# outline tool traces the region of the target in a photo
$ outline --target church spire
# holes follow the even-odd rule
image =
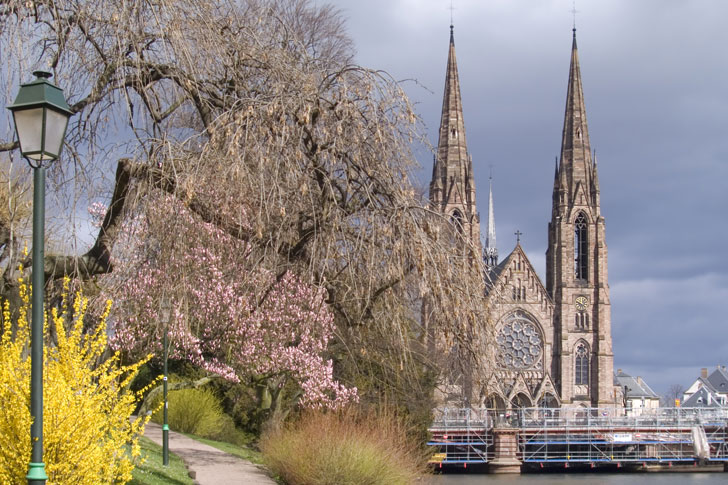
[[[563,202],[570,206],[579,202],[574,200],[579,184],[589,196],[593,190],[592,183],[592,173],[591,152],[579,61],[576,37],[576,29],[573,29],[573,35],[566,103],[562,138],[560,172],[561,171],[560,191],[564,191],[567,197]]]
[[[614,406],[613,383],[613,358],[611,334],[611,310],[609,296],[605,218],[600,214],[599,185],[595,156],[591,153],[575,30],[573,35],[561,151],[554,187],[552,217],[548,227],[549,242],[546,254],[546,288],[554,303],[554,327],[558,337],[554,352],[559,355],[560,385],[561,404],[595,406]]]
[[[488,215],[486,246],[484,250],[484,256],[486,267],[491,268],[497,266],[498,262],[498,254],[496,244],[496,235],[494,211],[492,183],[492,175],[489,179],[489,192]]]
[[[465,232],[475,245],[480,249],[479,217],[476,210],[475,187],[472,160],[467,149],[462,101],[454,42],[454,29],[451,24],[450,29],[449,47],[438,142],[433,171],[433,176],[430,186],[430,201],[441,212],[460,222]]]

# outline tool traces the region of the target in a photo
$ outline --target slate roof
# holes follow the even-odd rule
[[[618,372],[615,376],[615,385],[619,385],[623,390],[627,387],[626,397],[627,399],[636,398],[644,398],[659,399],[659,397],[649,386],[644,380],[633,377],[623,372]]]
[[[702,384],[698,387],[701,388],[705,387],[712,393],[717,393],[718,391],[711,383],[708,379],[701,377],[700,377],[696,379],[696,382]]]
[[[710,389],[706,386],[702,386],[686,400],[682,403],[682,407],[705,407],[718,408],[722,407],[719,401],[720,398]]]
[[[712,385],[713,389],[720,393],[728,393],[728,371],[722,366],[720,366],[708,376],[707,381]]]
[[[486,273],[486,294],[490,293],[496,282],[499,278],[508,265],[513,254],[512,252],[496,266],[490,269]]]

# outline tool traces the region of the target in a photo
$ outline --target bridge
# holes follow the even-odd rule
[[[439,467],[486,465],[490,473],[519,473],[522,469],[585,468],[601,467],[639,469],[657,469],[678,466],[705,467],[712,464],[711,469],[721,470],[728,461],[728,411],[703,408],[667,408],[626,410],[621,408],[523,408],[507,412],[488,409],[471,409],[441,408],[435,410],[435,418],[430,428],[431,438],[428,444],[433,450],[432,464]]]

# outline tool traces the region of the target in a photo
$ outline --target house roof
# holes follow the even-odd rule
[[[700,377],[696,379],[696,380],[692,387],[697,383],[698,385],[698,389],[705,387],[706,388],[713,393],[717,393],[718,391],[711,383],[707,378]]]
[[[728,393],[728,371],[722,366],[720,366],[708,376],[707,381],[712,385],[713,389],[720,393]]]
[[[682,407],[715,407],[717,408],[722,407],[719,401],[720,398],[706,386],[702,386],[686,400],[682,403]]]
[[[615,376],[615,384],[620,386],[624,391],[626,388],[626,398],[644,398],[659,399],[659,397],[640,376],[636,378],[620,371]]]

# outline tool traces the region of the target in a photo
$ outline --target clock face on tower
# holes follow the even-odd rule
[[[589,302],[587,297],[585,296],[578,296],[575,300],[576,308],[578,311],[582,311],[586,310],[588,303]]]

